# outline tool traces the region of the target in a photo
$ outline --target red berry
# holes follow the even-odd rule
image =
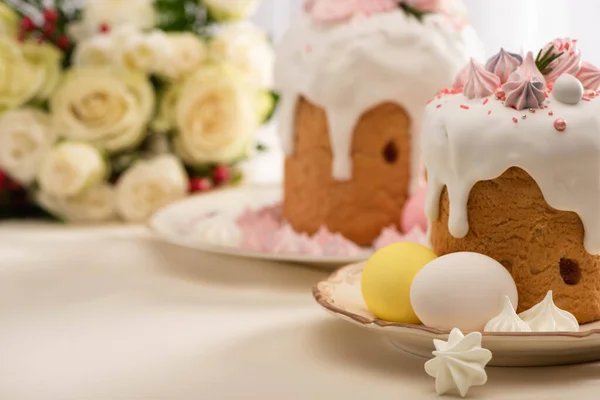
[[[218,184],[223,184],[229,181],[231,177],[231,173],[229,167],[228,167],[224,165],[218,165],[212,172],[212,177],[215,183]]]
[[[47,23],[49,23],[53,24],[57,22],[59,18],[59,13],[54,9],[45,9],[43,13],[44,19]]]
[[[48,23],[47,22],[44,26],[43,31],[45,35],[50,36],[54,33],[56,26],[52,24]]]
[[[3,173],[5,172],[0,171],[0,192],[5,189],[6,185],[7,187],[8,180],[7,176]]]
[[[205,192],[210,190],[212,188],[212,184],[210,180],[207,178],[192,178],[189,182],[189,186],[190,192],[195,193]]]
[[[33,31],[36,27],[33,21],[30,17],[23,17],[21,21],[21,30],[24,32],[29,32]]]
[[[7,185],[10,189],[15,190],[21,189],[22,187],[18,182],[8,179],[7,180]]]
[[[106,23],[102,23],[99,27],[99,32],[105,34],[109,33],[110,31],[110,26]]]
[[[57,39],[56,44],[58,47],[64,50],[69,48],[71,44],[70,40],[66,36],[62,35],[64,36],[61,36]]]

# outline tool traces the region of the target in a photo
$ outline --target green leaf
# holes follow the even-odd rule
[[[262,123],[265,124],[269,122],[273,117],[274,116],[281,98],[280,94],[274,91],[269,91],[267,95],[271,97],[270,98],[271,103],[270,108],[265,114],[263,118]]]
[[[431,14],[431,12],[427,11],[420,10],[408,4],[404,1],[400,1],[399,5],[402,10],[408,15],[411,16],[411,15],[421,22],[423,21],[424,16],[428,15],[426,14]]]

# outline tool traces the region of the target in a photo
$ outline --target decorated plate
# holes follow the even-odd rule
[[[281,202],[281,186],[257,186],[223,190],[191,197],[166,207],[153,216],[149,223],[150,229],[162,239],[173,244],[206,252],[215,253],[239,257],[296,263],[329,268],[336,268],[342,265],[364,261],[369,258],[372,253],[371,249],[364,249],[358,254],[350,256],[338,255],[313,255],[281,252],[277,253],[245,249],[240,243],[241,232],[236,223],[239,216],[247,209],[252,208],[256,209]]]
[[[417,325],[393,323],[377,319],[367,308],[362,298],[360,283],[364,263],[348,265],[336,271],[328,278],[318,283],[313,290],[314,297],[319,305],[335,316],[356,325],[373,330],[375,334],[382,335],[398,349],[425,358],[432,358],[433,339],[447,340],[448,332]],[[497,366],[546,366],[582,363],[600,360],[600,322],[582,325],[578,333],[483,333],[483,346],[493,352],[493,358],[490,365]]]

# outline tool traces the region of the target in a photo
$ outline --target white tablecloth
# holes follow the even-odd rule
[[[289,400],[351,399],[388,400],[436,399],[432,380],[423,370],[424,360],[392,350],[373,333],[334,319],[316,306],[311,298],[310,287],[327,273],[299,267],[213,256],[156,242],[141,228],[79,228],[2,225],[0,229],[0,400],[175,399],[266,399]],[[470,399],[600,399],[600,363],[580,366],[530,369],[488,369],[489,384],[471,391]]]

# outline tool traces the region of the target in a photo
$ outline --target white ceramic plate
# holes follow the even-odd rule
[[[208,252],[240,257],[305,264],[321,267],[334,268],[347,264],[365,261],[372,253],[367,251],[359,256],[351,257],[325,256],[313,256],[297,254],[277,254],[255,251],[244,250],[232,239],[231,244],[216,244],[196,234],[198,226],[217,218],[232,226],[236,218],[246,207],[257,208],[274,204],[281,201],[281,186],[256,186],[214,191],[214,192],[191,197],[168,206],[156,213],[149,222],[149,228],[162,239],[173,244]]]
[[[392,323],[376,319],[366,308],[361,294],[360,285],[362,271],[364,264],[355,264],[341,268],[325,280],[317,284],[313,290],[316,301],[330,313],[337,317],[363,327],[371,329],[389,339],[396,348],[421,357],[432,358],[433,339],[447,339],[448,332],[438,330],[419,325]],[[492,351],[493,357],[490,366],[544,366],[574,364],[600,360],[600,322],[595,323],[583,325],[579,333],[483,333],[483,347]]]

